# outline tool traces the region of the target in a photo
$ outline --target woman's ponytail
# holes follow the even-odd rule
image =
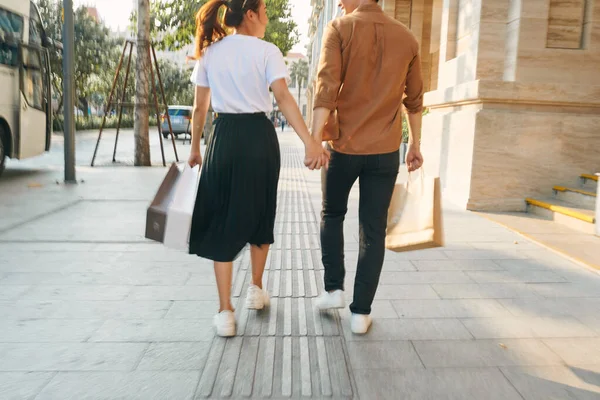
[[[200,9],[196,17],[196,44],[195,59],[201,58],[204,50],[212,44],[227,36],[227,28],[237,28],[243,23],[244,15],[249,9],[257,13],[260,4],[260,0],[211,0],[204,4]],[[226,9],[223,16],[221,9],[224,5]]]

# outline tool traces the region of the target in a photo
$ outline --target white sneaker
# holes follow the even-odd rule
[[[262,309],[270,304],[270,299],[268,294],[266,290],[262,289],[255,285],[251,284],[247,290],[246,305],[246,309],[258,310]]]
[[[356,314],[352,313],[351,318],[351,331],[355,334],[360,334],[358,335],[366,334],[372,324],[372,319],[370,315]]]
[[[321,310],[335,309],[344,308],[345,304],[344,291],[340,290],[336,290],[332,292],[324,292],[317,298],[316,303],[316,307]]]
[[[217,335],[223,337],[230,337],[235,336],[236,332],[236,326],[235,317],[233,312],[229,310],[224,310],[217,314],[214,318],[214,323]]]

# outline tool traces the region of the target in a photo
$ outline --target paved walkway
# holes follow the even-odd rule
[[[208,262],[164,248],[143,238],[146,208],[166,170],[159,168],[79,168],[79,175],[86,183],[73,187],[54,184],[61,170],[40,174],[24,169],[0,182],[0,399],[200,399],[204,398],[427,399],[600,399],[600,275],[562,258],[481,217],[446,206],[444,218],[447,240],[446,248],[400,254],[388,253],[374,308],[375,323],[370,333],[362,338],[349,333],[348,312],[314,313],[313,302],[322,287],[317,217],[320,207],[319,173],[302,169],[302,150],[291,132],[281,134],[283,164],[275,245],[269,259],[265,279],[274,300],[270,308],[261,312],[246,311],[241,307],[249,277],[249,259],[247,251],[235,264],[234,293],[238,305],[239,337],[227,340],[214,337],[211,321],[217,303],[212,268]],[[352,193],[346,229],[349,301],[357,256],[357,192]]]

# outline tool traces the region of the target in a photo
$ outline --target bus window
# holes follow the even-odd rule
[[[32,44],[37,45],[41,47],[42,43],[43,29],[37,9],[32,2],[30,11],[29,28],[29,43]]]
[[[18,66],[18,44],[21,40],[22,42],[24,21],[23,17],[3,9],[0,9],[0,64],[12,66]]]
[[[29,106],[44,111],[44,82],[42,76],[43,71],[41,66],[43,66],[40,52],[36,50],[25,47],[23,47],[23,70],[22,91]]]

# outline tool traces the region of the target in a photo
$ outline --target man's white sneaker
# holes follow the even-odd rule
[[[236,326],[235,317],[233,312],[229,310],[224,310],[217,314],[214,318],[214,323],[217,335],[223,337],[230,337],[235,336],[236,332]]]
[[[247,290],[246,303],[246,309],[260,310],[269,305],[270,303],[270,299],[268,293],[264,290],[255,285],[251,284]]]
[[[345,304],[344,292],[341,290],[336,290],[332,292],[324,292],[317,298],[316,303],[316,307],[321,310],[335,309],[344,308]]]
[[[372,323],[372,319],[370,315],[356,314],[352,313],[351,318],[351,331],[355,334],[360,334],[358,335],[366,334],[370,327]]]

